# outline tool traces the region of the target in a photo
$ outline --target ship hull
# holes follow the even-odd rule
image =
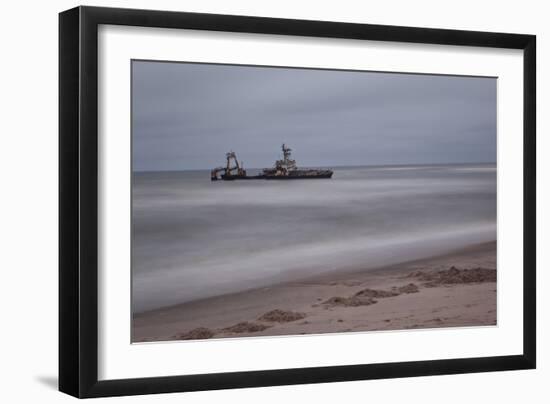
[[[220,179],[226,181],[243,180],[257,180],[261,179],[270,180],[292,180],[315,179],[328,179],[332,178],[333,172],[331,171],[323,171],[325,172],[307,173],[295,173],[288,175],[276,175],[266,174],[253,176],[241,175],[222,175]]]
[[[333,173],[331,171],[330,173],[312,174],[303,174],[283,176],[271,175],[264,176],[265,179],[270,180],[288,180],[311,179],[329,179],[332,177]]]

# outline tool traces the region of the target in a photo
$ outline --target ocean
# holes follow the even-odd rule
[[[472,244],[496,240],[496,165],[491,164],[465,165],[350,167],[335,167],[332,179],[280,181],[260,180],[210,182],[210,170],[171,172],[138,172],[133,175],[132,208],[132,309],[135,313],[194,300],[302,278],[327,272],[374,268],[443,253]]]

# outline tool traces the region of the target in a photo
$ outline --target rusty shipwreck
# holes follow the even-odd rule
[[[211,181],[223,180],[227,181],[236,180],[250,180],[254,179],[277,180],[304,179],[328,179],[332,177],[333,171],[328,169],[299,168],[295,160],[291,158],[291,149],[284,144],[282,146],[283,158],[276,161],[274,167],[263,169],[261,173],[257,175],[248,175],[241,160],[240,164],[234,151],[226,153],[226,162],[225,166],[215,167],[211,172]]]

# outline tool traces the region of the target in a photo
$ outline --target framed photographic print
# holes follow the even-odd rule
[[[80,7],[60,13],[60,390],[80,398],[535,368],[535,324],[535,36],[527,35],[173,12]]]

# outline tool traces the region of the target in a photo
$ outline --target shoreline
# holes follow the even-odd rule
[[[496,241],[474,245],[441,255],[365,270],[334,271],[297,280],[189,302],[135,314],[132,320],[132,342],[145,342],[192,339],[311,334],[354,331],[394,330],[420,328],[496,325]]]

